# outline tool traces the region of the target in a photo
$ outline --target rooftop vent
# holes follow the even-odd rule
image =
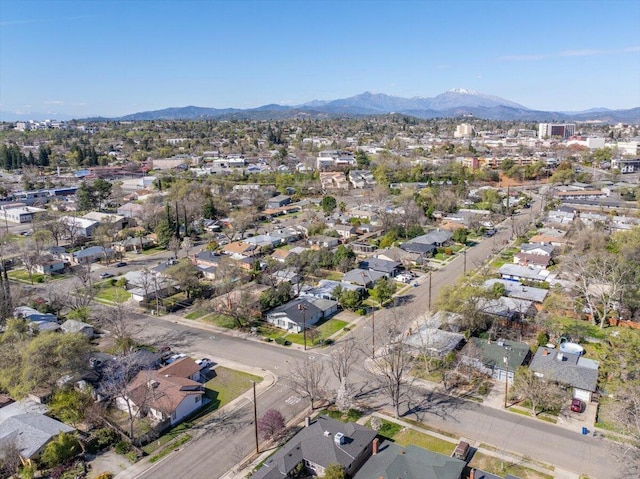
[[[327,437],[331,436],[331,433],[328,431],[324,431],[324,436]]]
[[[345,437],[343,433],[341,433],[339,432],[335,434],[334,441],[336,445],[341,445],[345,443]]]

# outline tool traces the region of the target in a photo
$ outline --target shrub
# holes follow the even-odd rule
[[[537,336],[537,344],[538,346],[542,346],[546,345],[549,341],[549,337],[547,333],[543,331],[544,332],[540,332]]]
[[[444,250],[444,254],[448,256],[451,256],[453,254],[453,250],[450,248],[445,248]]]
[[[285,345],[286,343],[286,341],[284,337],[276,337],[275,340],[276,343],[280,345]]]
[[[117,442],[115,446],[115,451],[119,454],[125,455],[127,453],[131,450],[131,445],[128,441],[124,440],[120,440],[122,441]]]
[[[115,476],[110,472],[104,472],[94,477],[96,478],[93,479],[111,479]]]

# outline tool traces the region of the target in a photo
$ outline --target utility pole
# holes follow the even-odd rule
[[[259,449],[258,428],[257,405],[256,392],[256,382],[252,380],[253,388],[253,395],[254,417],[254,423],[255,441],[256,453],[259,453]]]
[[[466,275],[467,271],[467,252],[465,248],[463,251],[464,265],[463,274]]]
[[[306,329],[306,312],[308,308],[307,306],[301,303],[302,304],[298,304],[297,308],[302,312],[303,326],[303,336],[304,348],[305,352],[307,350]]]
[[[428,307],[429,311],[431,309],[432,291],[432,271],[430,268],[429,273],[429,283],[428,302]]]
[[[504,402],[504,408],[507,409],[508,388],[509,372],[509,361],[511,349],[509,346],[505,346],[505,353],[504,360],[506,367],[505,389]]]

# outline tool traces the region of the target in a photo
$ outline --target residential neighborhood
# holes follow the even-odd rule
[[[202,447],[209,451],[198,467],[210,468],[214,477],[487,478],[604,478],[600,456],[580,462],[570,452],[585,440],[612,445],[638,439],[631,411],[638,389],[634,356],[638,344],[640,264],[639,176],[610,166],[637,156],[638,125],[573,124],[570,135],[523,135],[524,122],[477,121],[415,120],[407,131],[401,118],[373,117],[366,119],[324,120],[322,136],[303,120],[218,122],[206,131],[199,122],[176,122],[168,132],[161,123],[62,122],[51,136],[8,123],[1,133],[0,268],[0,461],[17,458],[14,474],[29,467],[51,476],[58,467],[88,478],[107,470],[118,477],[170,477]],[[476,407],[488,418],[499,412],[525,429],[509,448],[488,442],[472,425]],[[555,450],[532,453],[528,434],[551,438],[572,430],[572,442]],[[600,138],[597,149],[575,143],[577,137]],[[630,154],[616,145],[636,141],[636,151]]]

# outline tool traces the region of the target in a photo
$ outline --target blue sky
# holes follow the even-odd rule
[[[467,88],[509,99],[531,108],[547,110],[581,110],[594,107],[625,108],[640,106],[640,2],[635,0],[581,1],[388,1],[280,1],[132,0],[126,1],[0,0],[0,110],[114,116],[148,110],[187,105],[248,108],[271,103],[299,104],[316,99],[337,99],[369,91],[401,96],[434,96],[452,88]]]

